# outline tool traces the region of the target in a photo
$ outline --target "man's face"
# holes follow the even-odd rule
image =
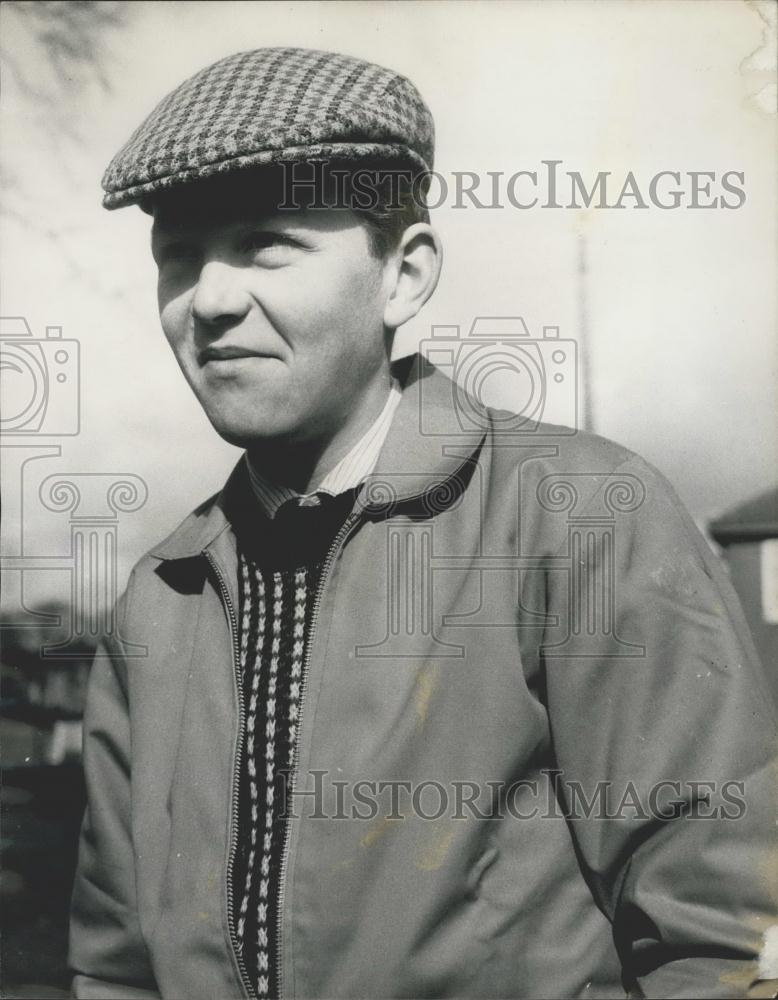
[[[328,438],[341,427],[361,396],[385,374],[389,347],[382,318],[391,274],[389,264],[372,255],[368,228],[346,209],[277,211],[247,210],[231,200],[203,199],[156,210],[151,247],[158,267],[158,299],[162,327],[183,372],[215,429],[227,440],[244,448],[270,439],[300,441]]]

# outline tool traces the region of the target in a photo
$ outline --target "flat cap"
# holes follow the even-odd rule
[[[404,160],[423,171],[433,169],[434,127],[432,116],[414,85],[394,71],[349,56],[309,49],[278,47],[233,54],[198,72],[165,97],[112,160],[103,176],[104,207],[112,209],[139,202],[167,188],[248,167],[283,161],[316,159],[355,160],[366,157]]]

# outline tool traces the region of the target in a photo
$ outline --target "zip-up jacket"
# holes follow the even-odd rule
[[[483,407],[417,354],[402,365],[403,396],[375,469],[326,555],[309,638],[281,877],[277,960],[283,997],[729,997],[772,994],[764,980],[776,974],[768,943],[777,934],[776,715],[737,602],[722,568],[663,477],[632,452],[596,436],[528,422]],[[84,758],[89,797],[74,891],[70,957],[76,997],[230,1000],[251,995],[236,953],[230,906],[242,718],[237,657],[237,553],[229,511],[249,493],[242,459],[225,487],[137,563],[92,670],[85,720]]]

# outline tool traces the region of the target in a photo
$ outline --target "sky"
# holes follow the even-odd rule
[[[79,367],[52,397],[51,422],[71,420],[77,388],[79,433],[3,436],[4,554],[37,558],[41,568],[24,572],[24,600],[31,606],[44,596],[68,596],[72,510],[43,496],[55,477],[74,477],[84,491],[80,514],[113,518],[118,541],[117,585],[120,589],[134,561],[222,483],[240,453],[217,438],[185,384],[159,328],[147,219],[137,208],[108,213],[100,207],[100,176],[111,157],[161,98],[191,73],[233,51],[269,45],[296,45],[342,51],[390,66],[414,80],[437,120],[436,167],[451,186],[454,171],[476,173],[484,194],[490,176],[545,171],[544,161],[559,160],[560,177],[577,172],[588,186],[605,170],[613,201],[631,171],[645,201],[651,179],[661,171],[679,172],[684,203],[679,209],[634,208],[635,196],[621,208],[513,207],[502,189],[500,208],[457,207],[451,192],[432,216],[446,248],[441,286],[420,316],[399,331],[395,352],[409,353],[441,326],[468,331],[476,317],[523,317],[534,339],[549,325],[577,343],[590,428],[641,453],[668,477],[699,523],[775,485],[778,429],[775,417],[778,367],[776,205],[775,8],[772,4],[682,0],[441,3],[178,3],[96,4],[85,28],[93,56],[67,61],[23,5],[3,4],[2,165],[6,191],[0,263],[3,317],[24,317],[38,343],[52,326],[78,345]],[[690,209],[690,172],[713,172],[712,195],[721,195],[721,176],[731,171],[745,198],[740,208]],[[138,492],[134,510],[116,512],[104,503],[107,482],[128,480]],[[549,392],[545,417],[563,419],[567,402]],[[22,595],[20,577],[5,588],[10,601]],[[38,351],[50,367],[56,347]],[[513,193],[527,198],[526,176]]]

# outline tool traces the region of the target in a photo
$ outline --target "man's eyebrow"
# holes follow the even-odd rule
[[[303,227],[304,223],[299,211],[282,212],[274,210],[253,213],[240,212],[221,216],[218,223],[219,227],[228,227],[246,229],[257,227],[292,226]],[[202,211],[189,214],[160,214],[155,216],[151,231],[152,239],[160,235],[174,234],[182,236],[193,236],[202,225],[208,227],[210,221]]]
[[[197,224],[193,213],[189,213],[165,211],[158,211],[154,216],[152,227],[152,233],[169,231],[174,232],[183,232],[191,229]]]

